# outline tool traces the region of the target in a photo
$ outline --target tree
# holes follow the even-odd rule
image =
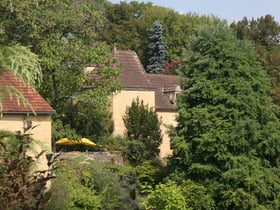
[[[255,45],[255,47],[258,57],[258,59],[268,74],[270,78],[274,92],[274,96],[273,96],[275,103],[280,104],[280,78],[279,74],[280,70],[280,36],[279,37],[280,31],[280,27],[279,23],[275,21],[271,15],[266,15],[266,16],[255,19],[248,20],[246,17],[242,20],[236,23],[231,23],[231,28],[233,28],[236,33],[238,38],[243,39],[247,39],[252,40]]]
[[[128,107],[123,118],[127,131],[127,136],[130,141],[132,141],[132,145],[137,148],[141,148],[140,155],[144,155],[140,159],[141,162],[144,159],[148,160],[151,159],[155,159],[158,155],[160,150],[159,149],[162,139],[161,131],[160,128],[161,122],[158,118],[157,114],[152,108],[148,108],[148,105],[144,105],[143,99],[140,103],[139,98],[133,101],[130,107]]]
[[[179,115],[175,135],[171,141],[174,154],[174,160],[177,164],[178,169],[186,170],[187,177],[209,189],[218,209],[255,209],[259,208],[270,209],[279,209],[279,191],[280,187],[279,166],[279,156],[280,152],[279,141],[279,124],[278,111],[272,102],[270,95],[271,91],[268,78],[257,61],[253,48],[248,42],[237,40],[228,26],[224,23],[219,23],[215,25],[207,26],[200,30],[196,38],[194,38],[190,45],[192,52],[186,60],[185,67],[179,72],[184,92],[179,96],[178,105]]]
[[[89,99],[87,105],[82,105],[88,107],[93,104],[94,113],[103,113],[103,103],[101,107],[99,102],[107,100],[108,93],[115,90],[119,87],[115,81],[118,71],[114,64],[109,47],[102,43],[96,42],[96,33],[102,25],[104,21],[103,11],[105,2],[101,0],[99,1],[81,0],[77,1],[67,0],[60,1],[54,0],[47,1],[41,0],[32,0],[28,1],[15,0],[11,1],[2,1],[0,4],[1,17],[0,18],[0,30],[3,36],[0,38],[3,43],[20,43],[25,46],[29,46],[33,53],[36,53],[40,59],[40,65],[42,69],[42,76],[43,82],[39,90],[40,94],[55,108],[57,112],[56,119],[62,120],[64,125],[71,125],[77,132],[81,128],[75,125],[85,125],[79,122],[93,123],[102,121],[93,120],[92,109],[81,110],[83,106],[75,106],[75,113],[83,113],[83,119],[80,114],[75,120],[67,110],[72,107],[66,106],[71,104],[71,100],[80,101],[79,98],[84,97]],[[103,81],[89,81],[83,70],[86,64],[99,64],[103,66],[101,73]],[[88,83],[96,88],[86,92],[83,87],[82,83]],[[91,129],[90,135],[97,133]],[[95,98],[89,98],[93,94]],[[70,123],[74,120],[77,123]]]
[[[184,53],[187,47],[191,36],[195,34],[196,30],[205,24],[212,24],[212,18],[207,16],[201,16],[189,13],[187,14],[180,14],[177,12],[170,9],[153,5],[151,2],[144,3],[144,2],[131,1],[130,3],[121,2],[120,4],[112,4],[107,6],[105,11],[106,23],[101,26],[97,32],[97,40],[103,41],[112,47],[115,43],[118,49],[127,49],[136,51],[140,59],[143,66],[147,66],[149,57],[147,51],[147,47],[150,42],[149,37],[151,26],[156,20],[159,20],[164,30],[165,43],[168,45],[168,54],[166,58],[167,61],[171,61],[176,60],[180,61],[184,57]]]
[[[109,45],[113,47],[115,43],[118,49],[124,49],[135,50],[141,58],[143,54],[143,47],[145,42],[146,44],[147,30],[146,23],[143,19],[143,13],[147,7],[151,6],[151,3],[140,3],[133,1],[128,4],[124,2],[117,4],[108,5],[105,12],[106,22],[100,29],[97,35],[97,39],[105,42]]]
[[[146,71],[150,73],[158,73],[162,71],[167,63],[167,46],[165,43],[163,34],[163,30],[162,26],[158,20],[153,23],[153,24],[149,38],[150,42],[148,46],[148,54],[149,58],[148,60],[148,64],[146,67]]]

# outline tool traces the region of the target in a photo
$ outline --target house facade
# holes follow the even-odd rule
[[[163,158],[172,155],[172,151],[170,147],[170,138],[167,132],[168,130],[167,126],[170,125],[176,126],[176,118],[177,114],[176,109],[176,94],[181,91],[178,79],[175,75],[151,74],[146,73],[137,55],[134,51],[120,50],[114,50],[113,55],[119,62],[121,65],[121,71],[118,79],[122,86],[122,91],[112,94],[112,113],[114,124],[114,131],[113,135],[125,135],[126,129],[123,121],[123,117],[128,106],[131,106],[132,101],[138,98],[150,107],[154,108],[156,112],[161,119],[162,123],[161,128],[163,138],[160,147],[160,151],[159,158]]]
[[[2,115],[0,118],[0,130],[8,130],[17,133],[30,133],[34,139],[38,140],[38,141],[43,149],[49,152],[51,151],[51,115],[55,113],[55,110],[44,100],[40,94],[31,87],[24,84],[20,81],[10,72],[5,71],[0,74],[0,87],[5,87],[9,86],[14,88],[19,91],[26,100],[26,104],[24,104],[15,97],[11,97],[7,95],[3,97],[1,102],[2,106]],[[34,129],[28,129],[32,127]]]

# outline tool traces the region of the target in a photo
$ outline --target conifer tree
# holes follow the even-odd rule
[[[180,75],[183,87],[186,91],[181,94],[178,101],[179,114],[176,134],[172,140],[172,146],[174,153],[174,159],[177,163],[178,168],[186,171],[187,177],[209,189],[216,202],[217,209],[280,209],[279,199],[280,179],[279,163],[280,145],[280,125],[276,108],[272,101],[270,94],[271,90],[269,80],[257,60],[252,46],[246,41],[237,40],[228,26],[224,23],[217,23],[217,25],[207,26],[201,30],[191,44],[192,52],[187,59],[185,68],[181,70]]]
[[[162,71],[167,63],[167,46],[165,43],[163,34],[163,30],[162,26],[158,20],[153,23],[153,24],[149,38],[150,44],[149,42],[148,49],[148,57],[149,55],[148,64],[146,67],[146,71],[150,73],[158,73]]]
[[[162,137],[160,127],[161,121],[158,117],[157,113],[151,108],[144,104],[143,99],[141,102],[138,97],[137,99],[133,101],[130,107],[128,107],[123,118],[127,131],[127,136],[130,141],[135,141],[139,143],[143,144],[144,148],[143,154],[143,158],[148,160],[156,158],[160,152],[159,147],[162,141]]]

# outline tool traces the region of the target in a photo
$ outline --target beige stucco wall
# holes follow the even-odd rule
[[[149,107],[155,107],[155,92],[153,91],[144,91],[138,90],[140,91],[132,90],[123,90],[119,92],[112,95],[112,109],[114,124],[114,130],[113,135],[115,136],[120,135],[124,135],[125,131],[125,126],[123,121],[123,117],[125,113],[127,107],[131,106],[132,101],[138,98],[141,100],[139,101],[143,100],[145,105],[148,104]]]
[[[157,112],[159,118],[160,117],[162,121],[161,129],[163,137],[162,142],[162,143],[160,146],[160,151],[159,158],[163,158],[172,155],[172,151],[170,147],[170,138],[167,132],[168,130],[168,125],[176,126],[177,124],[176,120],[177,114],[176,112]]]
[[[31,156],[37,156],[43,149],[47,153],[51,153],[51,115],[41,115],[35,116],[31,115],[33,116],[28,116],[28,119],[32,121],[32,126],[36,126],[35,128],[25,133],[30,133],[35,140],[32,145],[33,148],[27,153]],[[22,122],[26,119],[26,115],[22,114],[4,114],[0,119],[0,130],[8,130],[14,132],[20,131],[23,135],[23,129],[24,123]],[[47,160],[44,154],[35,162],[34,170],[48,170],[49,168],[47,164]],[[49,180],[46,185],[46,189],[45,192],[49,192],[51,186],[51,182]],[[48,171],[43,174],[47,176]]]
[[[43,149],[47,151],[47,152],[51,152],[51,115],[39,115],[35,116],[31,115],[27,118],[32,121],[32,126],[37,126],[32,130],[31,130],[26,133],[31,133],[33,138],[37,140]],[[26,115],[22,114],[3,114],[3,117],[0,117],[0,130],[8,130],[14,132],[19,131],[23,134],[23,126],[24,126],[23,122],[26,117]]]
[[[144,91],[126,90],[122,90],[122,91],[111,96],[112,104],[112,109],[114,124],[114,130],[113,135],[119,135],[123,136],[125,133],[125,126],[123,121],[123,117],[127,107],[131,105],[132,101],[138,97],[139,97],[140,101],[143,100],[145,105],[148,104],[149,107],[155,107],[155,91]],[[157,112],[158,116],[162,121],[161,129],[163,137],[161,146],[160,147],[160,151],[159,158],[163,158],[172,155],[172,151],[170,147],[170,139],[167,133],[168,127],[167,129],[166,125],[171,125],[176,126],[176,120],[177,112],[164,112],[160,111],[162,112]]]

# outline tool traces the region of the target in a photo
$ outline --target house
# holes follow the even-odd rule
[[[176,118],[177,114],[176,109],[176,94],[181,91],[179,81],[175,75],[151,74],[146,73],[137,55],[134,51],[120,50],[113,50],[113,56],[121,63],[121,71],[118,79],[122,86],[122,91],[112,94],[112,115],[114,123],[114,130],[113,135],[125,135],[125,126],[123,121],[123,117],[127,108],[131,105],[132,101],[136,99],[137,97],[150,107],[153,107],[162,121],[161,129],[163,137],[162,143],[160,147],[160,158],[166,157],[172,154],[172,151],[170,147],[170,139],[167,133],[167,125],[176,125]]]
[[[39,140],[42,148],[48,150],[46,151],[51,151],[51,115],[55,113],[55,110],[43,99],[41,95],[30,86],[25,85],[21,81],[17,80],[13,73],[6,71],[0,73],[0,88],[8,86],[12,87],[16,89],[23,95],[27,102],[25,105],[18,101],[16,97],[11,98],[7,95],[2,98],[2,115],[0,118],[0,130],[8,130],[19,133],[30,132],[33,138]],[[28,128],[33,127],[34,125],[34,129],[28,131]]]

